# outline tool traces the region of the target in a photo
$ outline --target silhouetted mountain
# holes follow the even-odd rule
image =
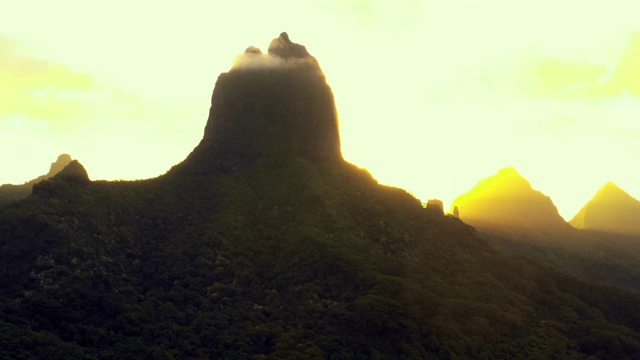
[[[40,197],[51,197],[78,186],[85,186],[89,185],[91,181],[85,168],[77,160],[73,160],[58,173],[51,178],[33,185],[32,194]]]
[[[563,221],[549,198],[531,188],[530,184],[511,167],[499,171],[497,175],[481,181],[474,189],[454,201],[454,213],[457,205],[462,220],[479,229],[489,244],[507,254],[522,255],[541,264],[588,281],[617,286],[640,292],[640,239],[616,234],[633,234],[631,230],[635,220],[640,219],[636,206],[637,201],[612,184],[607,184],[571,223],[577,227],[583,227],[578,220],[600,219],[598,231],[577,231]],[[601,231],[612,231],[611,235]]]
[[[218,79],[204,138],[189,157],[164,176],[145,181],[125,182],[90,181],[77,162],[70,165],[58,176],[39,185],[33,196],[0,209],[0,358],[95,359],[312,359],[529,358],[533,359],[632,358],[640,357],[640,297],[619,289],[589,284],[538,266],[522,257],[501,255],[476,236],[476,232],[456,218],[427,210],[404,190],[379,185],[368,173],[341,159],[335,120],[335,106],[318,67],[310,62],[302,45],[292,46],[284,33],[272,45],[275,55],[264,55],[251,47],[231,71]]]
[[[0,186],[0,205],[19,200],[24,198],[31,194],[34,185],[44,180],[51,178],[59,172],[73,160],[69,154],[60,154],[55,162],[51,163],[50,168],[47,174],[40,176],[21,185],[7,184]]]
[[[285,160],[299,156],[320,165],[332,165],[342,161],[336,110],[333,95],[317,62],[302,45],[292,43],[285,32],[272,41],[267,55],[261,53],[259,49],[251,47],[237,59],[233,68],[228,72],[220,75],[213,92],[209,116],[202,140],[185,161],[171,169],[175,173],[207,174],[235,172],[247,168],[260,159]]]
[[[573,218],[569,223],[576,228],[587,229],[633,235],[640,235],[640,202],[636,199],[614,184],[610,182],[602,187],[595,195]]]
[[[556,207],[548,196],[532,188],[529,182],[524,178],[511,166],[500,170],[494,175],[481,181],[468,192],[455,199],[452,205],[452,210],[457,207],[460,219],[469,224],[479,229],[488,231],[523,230],[538,232],[553,232],[570,230],[571,228],[559,214]]]

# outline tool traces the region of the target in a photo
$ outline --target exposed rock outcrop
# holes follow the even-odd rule
[[[282,159],[298,157],[320,165],[334,164],[343,160],[341,155],[337,116],[333,94],[316,60],[309,54],[304,46],[291,42],[284,32],[270,44],[269,54],[264,54],[254,47],[249,47],[245,53],[239,56],[231,70],[219,76],[213,92],[209,116],[202,140],[185,161],[172,169],[173,173],[207,174],[236,172],[248,168],[261,158]]]
[[[427,211],[441,215],[444,215],[444,211],[443,208],[444,206],[442,201],[438,199],[429,199],[427,203],[426,208]]]

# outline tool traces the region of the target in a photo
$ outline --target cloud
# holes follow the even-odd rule
[[[233,69],[272,69],[281,67],[286,66],[288,61],[280,57],[274,56],[260,52],[259,53],[246,51],[246,52],[236,57],[233,63]],[[253,49],[258,49],[252,46],[246,50]]]
[[[233,69],[271,69],[304,65],[318,65],[317,60],[312,56],[308,52],[304,46],[291,41],[287,33],[283,32],[276,38],[272,40],[269,46],[268,54],[264,54],[260,49],[254,46],[248,47],[243,54],[236,57],[233,64]]]
[[[89,96],[93,88],[93,80],[89,75],[76,72],[60,64],[27,56],[21,53],[20,48],[6,38],[0,37],[0,118],[13,115],[25,116],[29,118],[59,120],[77,117],[82,111],[82,105],[83,99]]]
[[[524,68],[520,75],[519,83],[527,93],[540,97],[568,100],[591,100],[611,98],[626,93],[640,97],[640,44],[640,33],[634,35],[630,43],[620,57],[612,71],[608,72],[606,65],[589,62],[571,62],[558,59],[539,59]]]
[[[600,65],[585,63],[572,63],[554,59],[544,59],[538,61],[532,65],[526,70],[525,83],[526,89],[534,94],[539,96],[560,97],[587,97],[596,93],[598,88],[602,87],[602,81],[606,72],[606,68]]]
[[[624,52],[619,62],[614,70],[610,84],[612,91],[618,93],[626,91],[634,95],[640,96],[640,33],[636,33],[633,37],[630,45]]]

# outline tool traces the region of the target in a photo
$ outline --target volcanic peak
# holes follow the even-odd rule
[[[336,109],[333,94],[315,58],[310,55],[304,46],[292,42],[286,33],[282,33],[269,45],[269,54],[263,54],[258,48],[251,46],[243,54],[238,56],[231,70],[219,76],[213,91],[209,116],[202,140],[185,161],[171,169],[175,173],[207,174],[236,172],[247,168],[260,159],[283,159],[298,157],[320,165],[336,164],[342,162]]]

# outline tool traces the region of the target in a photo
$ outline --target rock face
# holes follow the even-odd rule
[[[250,166],[260,159],[267,158],[284,159],[296,156],[321,165],[331,164],[342,161],[337,116],[333,94],[316,59],[309,54],[304,46],[291,42],[287,34],[283,33],[271,42],[268,55],[253,47],[248,47],[244,54],[238,56],[231,70],[219,76],[212,95],[210,112],[202,140],[184,162],[175,166],[170,172],[198,174],[237,172]]]
[[[72,160],[71,156],[67,154],[60,154],[55,162],[51,163],[50,168],[47,174],[38,177],[20,185],[7,184],[0,186],[0,205],[19,200],[28,196],[32,193],[32,189],[34,185],[54,176],[64,169]]]
[[[453,211],[459,213],[460,219],[469,224],[482,230],[497,231],[508,229],[527,229],[537,231],[549,231],[570,230],[571,228],[559,214],[556,207],[549,197],[540,192],[533,189],[528,181],[524,178],[513,168],[509,167],[501,170],[496,174],[479,182],[476,186],[467,193],[458,197],[452,204]]]
[[[438,199],[429,199],[426,206],[426,210],[432,212],[442,215],[444,214],[444,210],[443,209],[444,206],[442,201]]]
[[[610,182],[602,187],[595,195],[571,220],[570,224],[577,228],[588,229],[631,235],[640,235],[640,201],[636,199],[614,184]]]

